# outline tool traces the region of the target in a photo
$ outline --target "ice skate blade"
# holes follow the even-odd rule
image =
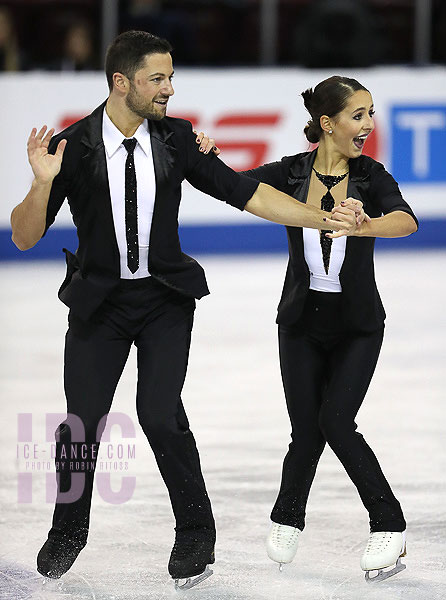
[[[283,563],[279,563],[279,572],[283,572]]]
[[[376,569],[372,571],[378,571],[378,574],[372,577],[370,575],[370,571],[366,571],[365,576],[366,581],[369,583],[383,581],[394,575],[395,575],[402,571],[406,568],[405,564],[401,563],[401,558],[398,558],[395,567],[388,571],[384,571],[383,569]]]
[[[191,577],[186,579],[184,583],[180,584],[181,579],[175,579],[175,590],[186,590],[191,588],[197,585],[212,575],[213,571],[209,567],[209,565],[207,565],[203,573],[195,577]]]
[[[37,570],[39,574],[43,577],[44,581],[48,582],[48,583],[52,581],[59,581],[62,576],[63,575],[52,576],[54,575],[50,572],[47,574],[42,573],[38,570]]]
[[[64,585],[63,580],[43,576],[41,583],[42,592],[46,593],[47,592],[58,592],[63,591]]]

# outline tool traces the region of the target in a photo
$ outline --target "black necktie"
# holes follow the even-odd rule
[[[327,191],[321,200],[321,210],[329,212],[334,208],[335,202],[330,190],[347,176],[348,172],[339,176],[325,175],[318,172],[313,168],[313,170],[320,181],[327,187]],[[332,230],[322,230],[320,236],[320,241],[325,272],[328,276],[332,242],[332,239],[326,237],[325,233],[332,233]]]
[[[127,248],[127,264],[130,271],[134,273],[138,270],[139,266],[138,226],[137,225],[137,187],[136,174],[134,160],[134,151],[137,141],[135,138],[125,139],[122,142],[128,152],[125,165],[125,221]]]

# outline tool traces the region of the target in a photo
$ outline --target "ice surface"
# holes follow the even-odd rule
[[[45,500],[45,471],[33,472],[31,503],[17,503],[18,471],[24,471],[25,459],[16,457],[18,412],[33,414],[33,442],[41,446],[45,439],[44,416],[46,412],[63,412],[62,353],[67,311],[55,296],[64,271],[61,263],[1,264],[1,376],[0,599],[11,600],[158,600],[186,596],[191,600],[442,600],[446,597],[445,438],[446,409],[445,378],[445,292],[446,252],[379,253],[376,258],[378,282],[388,316],[384,346],[375,376],[357,420],[359,428],[376,453],[404,509],[408,523],[407,570],[380,584],[366,584],[358,562],[368,536],[367,515],[353,486],[330,449],[324,452],[309,500],[307,523],[295,561],[281,572],[266,556],[263,542],[269,527],[269,514],[278,489],[282,459],[289,442],[289,429],[279,374],[276,338],[275,311],[283,280],[286,258],[282,256],[232,257],[202,257],[212,294],[198,303],[189,370],[183,398],[200,451],[202,464],[218,527],[214,575],[195,589],[176,593],[166,568],[173,539],[173,520],[168,497],[147,442],[137,425],[136,458],[130,461],[130,473],[138,481],[131,501],[116,506],[105,502],[95,488],[89,542],[70,571],[60,581],[44,586],[35,569],[35,557],[49,529],[53,506]],[[135,424],[135,356],[132,352],[116,394],[113,409],[129,415]],[[118,490],[122,472],[111,477]]]

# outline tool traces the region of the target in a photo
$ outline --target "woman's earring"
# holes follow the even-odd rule
[[[334,132],[331,130],[330,129],[328,133],[331,134]]]

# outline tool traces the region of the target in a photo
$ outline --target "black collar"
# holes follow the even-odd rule
[[[317,149],[314,149],[313,151],[300,154],[297,155],[290,167],[290,174],[296,179],[305,179],[310,177],[314,162],[316,157]],[[362,156],[357,158],[349,160],[349,181],[362,181],[368,178],[369,176],[365,167],[363,158]]]
[[[154,120],[149,120],[148,122],[151,135],[156,138],[165,143],[174,133],[170,128],[168,124],[168,119],[164,118],[156,121]]]
[[[88,116],[85,119],[85,127],[81,143],[82,143],[89,148],[95,148],[103,143],[102,134],[103,113],[107,100],[99,106]],[[149,120],[148,123],[151,135],[156,138],[165,143],[174,133],[170,128],[166,119],[164,118],[159,121]]]

